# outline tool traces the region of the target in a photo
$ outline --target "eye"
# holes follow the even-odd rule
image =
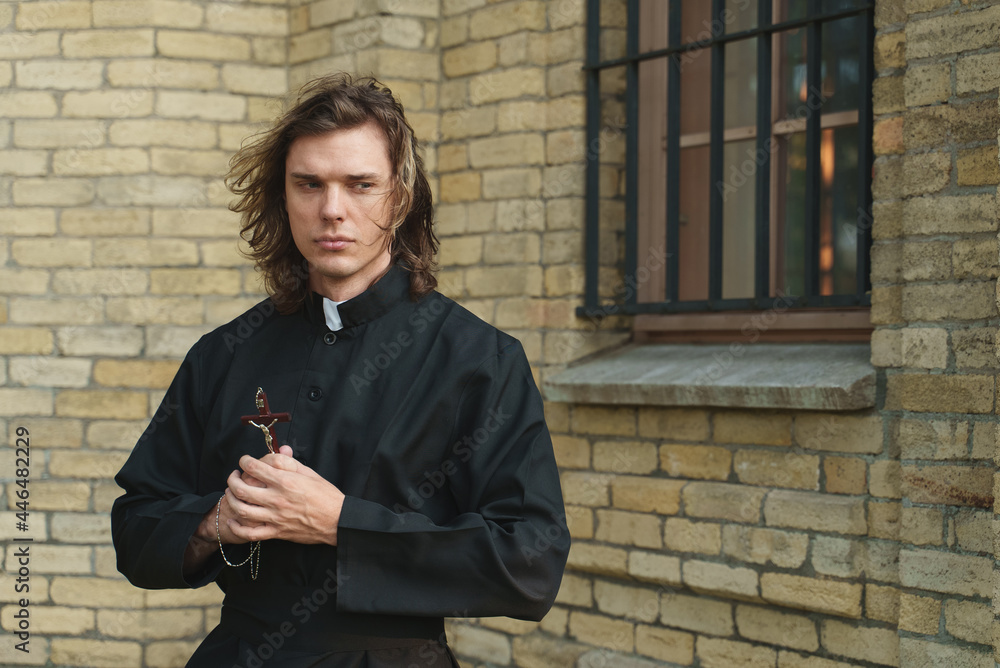
[[[359,190],[364,191],[371,190],[374,186],[374,184],[367,182],[358,182],[355,187]]]
[[[299,184],[303,188],[307,190],[314,190],[319,188],[320,184],[317,182],[303,182]]]

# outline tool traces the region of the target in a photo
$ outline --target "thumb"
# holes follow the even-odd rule
[[[291,447],[287,445],[283,445],[278,449],[278,453],[289,457],[293,457],[293,451]]]

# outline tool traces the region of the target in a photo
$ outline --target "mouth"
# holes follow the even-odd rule
[[[316,240],[317,245],[324,250],[329,250],[333,251],[342,250],[353,243],[353,239],[342,236],[335,236],[333,237],[323,237]]]

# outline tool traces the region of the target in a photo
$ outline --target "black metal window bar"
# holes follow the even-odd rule
[[[825,0],[808,0],[806,16],[773,24],[771,0],[759,0],[756,28],[716,35],[701,41],[682,43],[681,26],[682,0],[656,0],[669,3],[668,48],[639,53],[639,0],[627,0],[626,57],[601,60],[600,0],[588,0],[586,65],[587,146],[598,146],[601,127],[600,72],[615,67],[626,67],[625,110],[625,276],[635,280],[638,254],[637,185],[638,159],[638,67],[642,61],[667,57],[667,177],[664,190],[667,208],[666,233],[666,301],[650,303],[638,302],[635,290],[627,291],[624,304],[602,303],[598,288],[600,232],[600,155],[595,151],[588,152],[586,168],[586,200],[585,301],[577,315],[596,318],[615,313],[644,314],[767,309],[773,304],[770,282],[770,165],[764,163],[755,175],[754,297],[724,300],[721,289],[723,209],[722,193],[715,187],[704,195],[709,198],[709,299],[682,301],[678,299],[679,271],[678,253],[679,235],[680,154],[681,56],[705,48],[712,52],[709,182],[718,183],[723,179],[724,77],[725,44],[757,37],[757,70],[756,148],[768,163],[771,159],[766,143],[771,136],[772,41],[778,32],[807,29],[807,81],[810,109],[821,109],[822,24],[859,15],[864,17],[858,57],[861,92],[858,99],[857,248],[855,291],[851,294],[820,295],[819,284],[819,218],[821,113],[810,113],[806,120],[806,221],[803,295],[783,295],[783,303],[790,308],[870,306],[870,287],[872,126],[871,83],[873,78],[874,2],[858,2],[850,8],[824,11]],[[726,0],[711,0],[713,21],[724,15]]]

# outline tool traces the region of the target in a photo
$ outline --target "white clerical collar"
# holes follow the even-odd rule
[[[323,306],[326,323],[329,329],[333,331],[338,331],[342,329],[343,325],[341,317],[339,313],[338,306],[347,300],[336,302],[324,297],[323,300]]]

